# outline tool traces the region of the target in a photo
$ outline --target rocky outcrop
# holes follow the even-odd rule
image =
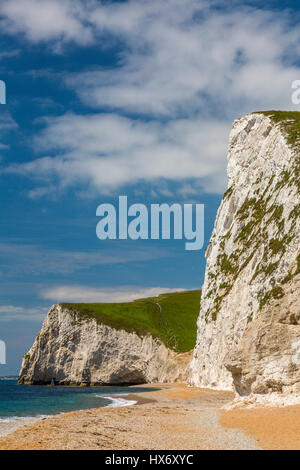
[[[271,113],[255,113],[235,121],[230,137],[228,156],[228,187],[218,211],[214,229],[206,254],[207,264],[198,323],[198,337],[190,369],[189,381],[192,385],[222,389],[235,389],[237,396],[249,401],[267,401],[280,404],[300,402],[300,262],[299,249],[300,245],[299,200],[300,187],[299,164],[299,126],[288,113]]]
[[[104,385],[139,384],[144,383],[185,381],[187,377],[187,370],[191,357],[191,353],[177,353],[169,349],[159,340],[149,335],[141,337],[134,333],[129,333],[123,330],[118,330],[104,324],[99,324],[94,318],[85,318],[58,305],[54,305],[50,310],[41,330],[32,347],[24,357],[19,377],[19,384],[49,384],[53,378],[56,384],[73,385]]]

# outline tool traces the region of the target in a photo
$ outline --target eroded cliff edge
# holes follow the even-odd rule
[[[65,385],[117,385],[162,382],[186,382],[188,370],[196,337],[196,319],[199,309],[200,291],[190,291],[164,295],[151,299],[143,299],[134,302],[121,304],[65,304],[55,305],[51,308],[33,345],[24,357],[19,377],[19,384],[50,384],[53,378],[56,384]]]
[[[300,234],[299,213],[300,177],[299,173],[300,137],[300,113],[266,112],[252,114],[235,121],[231,132],[228,153],[228,187],[218,211],[212,236],[206,252],[207,264],[199,317],[197,342],[191,364],[189,381],[192,385],[222,389],[230,389],[234,387],[238,397],[243,397],[250,402],[269,401],[280,404],[300,402],[300,275],[299,238]]]

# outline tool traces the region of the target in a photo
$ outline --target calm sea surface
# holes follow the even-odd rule
[[[123,406],[136,403],[126,399],[126,394],[133,393],[150,391],[155,389],[150,388],[130,387],[75,387],[53,386],[19,386],[15,380],[4,380],[0,379],[0,422],[6,422],[20,418],[52,415],[75,410],[112,406]]]

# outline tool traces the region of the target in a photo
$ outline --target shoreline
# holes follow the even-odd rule
[[[255,441],[237,430],[226,431],[218,424],[218,416],[215,411],[216,406],[220,407],[232,398],[232,393],[192,388],[178,384],[155,384],[154,388],[161,388],[152,392],[135,393],[126,397],[137,402],[134,406],[118,407],[108,407],[64,413],[23,427],[0,439],[0,450],[25,449],[108,449],[112,450],[165,449],[205,449],[209,448],[248,449],[258,449]],[[153,385],[147,383],[146,388]]]
[[[1,421],[0,422],[0,438],[4,437],[10,434],[18,429],[22,428],[28,425],[33,424],[40,420],[44,419],[46,419],[41,416],[42,417],[17,417]]]
[[[36,416],[14,417],[0,420],[0,438],[7,436],[11,433],[21,428],[31,424],[51,418],[58,417],[69,412],[62,412],[52,415],[40,415]],[[126,394],[117,394],[104,396],[102,397],[111,400],[111,402],[109,405],[97,408],[95,409],[110,408],[121,408],[127,406],[131,406],[138,405],[154,401],[155,400],[146,399],[138,394],[132,394],[128,393]],[[79,412],[84,410],[77,409],[72,412]]]
[[[209,449],[214,450],[300,449],[300,406],[295,406],[280,408],[261,408],[224,410],[223,406],[232,400],[233,393],[213,390],[194,388],[179,384],[155,384],[160,390],[125,395],[127,400],[137,402],[133,405],[117,407],[107,407],[64,413],[39,420],[21,427],[0,438],[0,450],[44,450],[57,449],[138,450],[142,449],[183,450]]]

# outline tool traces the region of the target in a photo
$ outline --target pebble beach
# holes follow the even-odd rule
[[[161,390],[132,395],[125,398],[137,404],[125,407],[102,408],[65,413],[48,418],[40,419],[30,423],[17,423],[18,429],[6,428],[6,434],[0,438],[0,450],[6,450],[93,449],[117,450],[166,449],[171,450],[184,449],[214,450],[273,449],[300,449],[300,406],[277,408],[262,408],[225,410],[221,408],[233,399],[231,392],[225,392],[193,388],[177,385],[161,385]]]

